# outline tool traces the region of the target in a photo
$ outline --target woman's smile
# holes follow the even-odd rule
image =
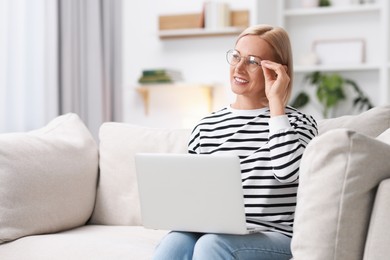
[[[235,76],[234,79],[236,83],[237,84],[241,85],[243,84],[247,84],[249,81],[243,78]]]

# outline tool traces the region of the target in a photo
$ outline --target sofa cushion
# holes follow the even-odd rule
[[[90,222],[95,224],[116,225],[141,225],[140,208],[138,194],[138,187],[136,177],[135,168],[134,155],[139,152],[176,153],[186,153],[190,132],[189,130],[181,129],[163,129],[144,127],[121,123],[116,123],[110,122],[102,125],[99,131],[100,146],[99,144],[100,157],[99,162],[100,172],[95,209]]]
[[[98,152],[96,143],[87,129],[76,114],[68,114],[57,117],[46,126],[38,130],[25,133],[0,134],[0,243],[13,240],[28,235],[56,232],[80,226],[86,223],[92,213],[95,199],[98,167]]]
[[[378,106],[373,108],[358,115],[348,115],[335,118],[327,119],[323,119],[318,121],[318,125],[319,135],[323,134],[330,130],[341,128],[345,128],[356,131],[363,134],[374,137],[378,136],[382,132],[390,127],[390,105],[386,106]]]
[[[356,132],[345,129],[338,129],[326,133],[312,140],[306,149],[301,162],[300,183],[298,190],[297,203],[294,225],[294,235],[292,241],[292,252],[296,260],[305,260],[309,255],[311,259],[338,259],[349,260],[362,259],[369,221],[377,186],[383,180],[390,177],[390,146],[383,142]]]
[[[25,237],[11,243],[4,244],[0,246],[0,259],[5,260],[103,260],[150,260],[157,244],[168,231],[157,230],[149,230],[142,227],[91,225],[88,225],[54,234],[46,235],[38,235]]]

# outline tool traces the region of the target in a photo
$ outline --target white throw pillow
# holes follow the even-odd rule
[[[91,219],[91,223],[109,225],[141,225],[140,209],[134,159],[135,154],[141,152],[176,153],[186,153],[190,134],[190,131],[185,129],[163,129],[144,127],[121,123],[114,123],[105,123],[100,127],[99,134],[100,144],[99,146],[100,156],[99,160],[100,172],[96,203],[94,212]]]
[[[312,140],[306,149],[301,162],[300,175],[300,182],[298,190],[297,203],[294,225],[294,233],[292,241],[292,250],[295,260],[315,259],[320,260],[336,259],[351,260],[362,259],[369,222],[377,187],[381,181],[390,177],[390,145],[362,134],[346,129],[338,129],[326,133]]]
[[[346,128],[372,137],[376,137],[377,136],[390,127],[390,105],[385,106],[378,106],[371,109],[360,114],[356,115],[348,115],[335,118],[319,120],[318,125],[319,135],[320,135],[330,130],[342,128]]]
[[[88,130],[76,114],[68,114],[57,117],[46,126],[38,130],[25,133],[0,134],[0,243],[10,241],[24,236],[36,234],[51,233],[73,228],[85,224],[93,211],[96,189],[98,166],[98,154],[97,145]]]

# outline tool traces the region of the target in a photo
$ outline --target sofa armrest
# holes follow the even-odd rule
[[[375,199],[374,207],[372,213],[366,242],[364,255],[364,259],[386,259],[390,254],[390,220],[390,179],[386,179],[380,183]]]

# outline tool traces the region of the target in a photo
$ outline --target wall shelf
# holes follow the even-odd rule
[[[212,85],[194,84],[157,84],[153,85],[151,84],[149,85],[143,85],[136,88],[136,90],[142,97],[144,104],[144,110],[146,115],[148,115],[150,111],[150,107],[152,102],[151,97],[152,95],[159,96],[159,93],[163,92],[166,93],[170,93],[171,97],[180,95],[191,96],[187,93],[195,93],[192,91],[195,91],[202,95],[206,97],[207,106],[210,113],[212,109],[212,99],[213,87]]]
[[[207,3],[203,13],[202,13],[171,15],[163,15],[159,16],[159,32],[158,34],[160,39],[180,38],[197,37],[209,37],[220,36],[239,35],[249,24],[250,13],[249,9],[239,10],[230,10],[230,8],[222,4],[221,8],[207,7]],[[227,12],[229,12],[229,16],[227,16]]]
[[[195,28],[191,29],[187,29],[165,30],[161,30],[159,31],[159,35],[160,39],[184,38],[195,37],[205,37],[220,36],[239,35],[244,29],[244,27],[225,27],[227,28],[213,29]]]

